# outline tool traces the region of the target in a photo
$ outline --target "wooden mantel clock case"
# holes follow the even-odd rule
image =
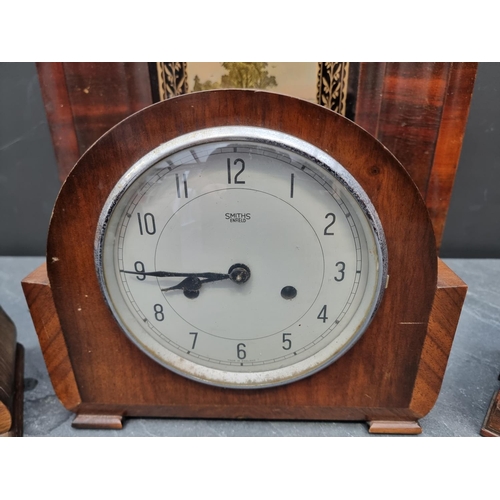
[[[429,412],[438,396],[467,286],[437,258],[435,238],[425,203],[405,170],[384,146],[354,123],[325,108],[292,97],[245,90],[222,90],[189,94],[158,103],[130,116],[107,133],[82,156],[65,182],[56,203],[50,227],[46,263],[23,280],[23,286],[56,394],[66,408],[76,413],[74,427],[121,428],[123,417],[161,417],[345,420],[369,422],[371,432],[420,433],[419,419]]]

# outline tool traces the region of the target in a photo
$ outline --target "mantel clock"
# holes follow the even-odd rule
[[[354,123],[323,107],[283,95],[245,90],[223,90],[194,93],[164,101],[134,114],[109,131],[85,153],[66,180],[55,205],[48,238],[47,264],[22,281],[55,390],[62,403],[77,414],[73,425],[83,427],[121,427],[123,417],[146,416],[171,417],[347,420],[368,420],[372,432],[420,433],[417,421],[431,409],[437,397],[467,287],[437,257],[435,239],[426,206],[404,168],[384,146]]]

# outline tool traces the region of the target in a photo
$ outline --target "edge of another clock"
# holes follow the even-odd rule
[[[13,398],[11,408],[11,426],[9,430],[2,434],[0,432],[0,437],[22,437],[24,433],[24,365],[25,353],[23,345],[18,343],[16,346],[16,351],[15,370],[13,388]]]
[[[248,403],[248,390],[237,404],[213,405],[207,400],[207,404],[180,405],[173,401],[171,405],[107,404],[82,400],[64,337],[56,311],[47,274],[46,264],[42,264],[22,281],[22,285],[56,395],[64,406],[77,414],[73,426],[81,428],[121,428],[123,417],[161,417],[265,419],[287,420],[288,419],[369,421],[371,432],[414,434],[421,431],[417,421],[431,410],[438,397],[456,329],[467,290],[467,286],[445,263],[438,259],[438,280],[433,304],[419,366],[408,408],[356,408],[291,406],[286,408],[272,405],[262,405],[257,408]]]
[[[16,328],[14,324],[0,306],[0,437],[19,437],[23,435],[24,366],[24,347],[16,342],[17,336]]]
[[[500,437],[500,391],[498,391],[493,396],[484,421],[483,425],[481,429],[480,434],[485,437]]]

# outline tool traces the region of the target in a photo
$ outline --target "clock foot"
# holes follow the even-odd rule
[[[82,414],[78,414],[74,419],[72,423],[72,427],[82,429],[122,429],[123,425],[122,421],[123,419],[122,415]]]
[[[417,421],[391,421],[375,420],[368,422],[369,428],[369,432],[375,434],[419,434],[422,432],[422,428]]]

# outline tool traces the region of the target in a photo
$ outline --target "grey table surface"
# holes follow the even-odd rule
[[[24,436],[239,436],[281,436],[294,437],[365,436],[380,437],[369,434],[365,423],[347,422],[257,421],[170,419],[126,419],[123,430],[88,430],[74,429],[70,426],[74,416],[61,405],[54,393],[20,284],[21,280],[42,263],[44,257],[0,257],[0,304],[16,324],[19,342],[25,347]],[[500,260],[480,259],[445,259],[446,263],[468,284],[469,289],[461,316],[439,398],[430,413],[419,421],[424,431],[420,436],[478,436],[492,396],[500,387],[498,379],[500,371]]]

